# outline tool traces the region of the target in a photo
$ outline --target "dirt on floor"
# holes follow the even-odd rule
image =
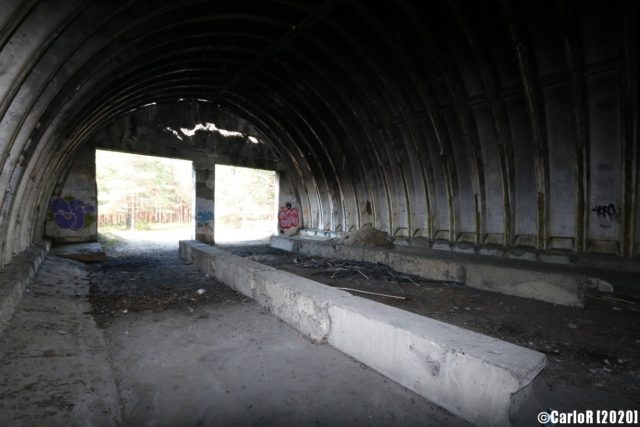
[[[473,289],[452,283],[430,281],[395,271],[385,265],[315,257],[311,258],[281,251],[265,246],[226,247],[236,254],[331,286],[345,289],[357,296],[367,298],[545,353],[548,359],[548,365],[538,381],[539,394],[557,406],[566,405],[569,410],[582,406],[586,409],[611,408],[640,409],[640,303],[629,299],[621,300],[605,295],[593,293],[588,295],[584,309],[567,307]],[[553,396],[554,387],[564,390],[560,396]],[[572,400],[558,403],[556,398]],[[598,401],[599,407],[591,406]]]
[[[171,308],[177,308],[192,312],[199,305],[224,302],[246,302],[247,298],[219,282],[208,275],[195,269],[178,268],[187,263],[177,256],[177,242],[166,238],[167,234],[156,233],[159,237],[142,240],[128,240],[118,236],[110,240],[108,245],[104,245],[108,258],[98,263],[88,264],[91,270],[91,287],[90,300],[92,304],[94,317],[99,325],[108,324],[114,317],[131,312],[148,311],[161,311]]]

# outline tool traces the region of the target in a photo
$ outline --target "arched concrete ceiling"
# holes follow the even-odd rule
[[[3,191],[0,208],[1,262],[40,238],[48,194],[72,151],[109,122],[147,104],[204,99],[249,121],[267,135],[300,194],[306,227],[344,231],[370,223],[397,236],[544,249],[603,252],[629,256],[639,252],[638,171],[638,4],[632,0],[608,1],[471,0],[427,1],[391,0],[385,2],[288,0],[180,1],[164,0],[6,0],[0,3],[0,187]]]

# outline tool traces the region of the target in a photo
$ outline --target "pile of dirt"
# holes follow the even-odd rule
[[[366,224],[360,229],[354,232],[351,232],[340,241],[346,245],[378,247],[393,247],[393,243],[390,241],[388,233],[374,228],[371,224]]]

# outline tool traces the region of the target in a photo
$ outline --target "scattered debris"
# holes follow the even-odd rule
[[[361,276],[367,280],[373,280],[400,283],[405,282],[409,282],[418,287],[421,286],[420,282],[426,282],[426,280],[418,276],[400,273],[380,263],[375,263],[339,260],[335,259],[326,259],[308,258],[303,260],[296,256],[294,263],[300,267],[319,270],[312,273],[315,276],[322,275],[330,278],[351,279],[356,276]]]
[[[577,329],[578,327],[577,325],[573,323],[569,323],[567,326],[572,329]]]

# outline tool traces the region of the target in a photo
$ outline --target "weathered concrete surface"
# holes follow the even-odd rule
[[[48,202],[48,210],[45,225],[45,237],[56,243],[68,243],[91,242],[97,240],[97,223],[98,213],[96,171],[96,159],[94,146],[86,145],[75,153],[73,161],[69,163],[65,171],[59,178]]]
[[[18,304],[22,297],[25,289],[43,261],[50,247],[49,241],[43,241],[31,247],[12,259],[12,261],[0,270],[0,335],[12,317]]]
[[[589,279],[585,275],[563,271],[561,266],[541,264],[519,260],[499,259],[492,257],[470,254],[449,253],[425,248],[413,248],[397,247],[393,249],[349,246],[330,241],[297,237],[275,236],[271,240],[272,247],[311,256],[333,257],[357,261],[378,262],[388,265],[399,271],[417,275],[432,280],[456,282],[480,289],[516,296],[535,299],[556,304],[571,306],[583,306],[585,288]]]
[[[315,341],[320,342],[326,340],[331,326],[328,311],[329,301],[351,297],[348,293],[322,285],[316,282],[283,272],[256,262],[246,260],[220,249],[196,242],[180,241],[180,252],[182,257],[193,261],[198,268],[215,276],[217,279],[268,308],[279,317]],[[295,279],[295,287],[282,279]]]
[[[193,261],[196,266],[211,274],[224,283],[259,302],[288,323],[317,341],[327,341],[335,347],[439,405],[477,425],[509,425],[511,417],[526,400],[527,386],[544,367],[546,358],[543,354],[378,303],[352,296],[347,293],[310,280],[235,256],[220,249],[192,241],[180,241],[180,252],[182,257]]]
[[[215,164],[202,164],[195,161],[193,169],[195,188],[195,232],[196,240],[206,243],[215,243],[215,237]]]
[[[583,307],[587,277],[580,275],[558,273],[541,268],[535,269],[525,269],[514,266],[504,265],[493,265],[489,263],[479,263],[469,262],[464,264],[468,276],[465,285],[472,287],[489,291],[538,300],[561,305]]]
[[[97,315],[87,300],[89,285],[86,265],[56,257],[48,257],[22,302],[9,330],[0,339],[0,425],[5,426],[281,426],[285,425],[416,426],[465,426],[469,424],[328,346],[315,344],[256,304],[178,260],[174,252],[163,251],[152,255],[110,259],[103,267],[92,266],[91,285],[108,292],[104,295],[92,287],[92,301],[103,295],[107,306],[120,295],[127,297],[127,309],[105,315]],[[203,288],[206,294],[218,296],[199,304],[190,301],[160,310],[136,307],[136,297],[147,303],[157,295],[150,291],[155,287],[168,296],[178,290]],[[166,261],[170,254],[171,262],[162,262],[162,268],[148,268],[162,259]]]
[[[509,425],[511,416],[519,410],[519,404],[514,404],[515,395],[527,400],[529,391],[528,386],[545,365],[545,356],[540,353],[421,316],[409,315],[403,311],[371,301],[358,298],[339,305],[330,305],[331,332],[327,338],[330,344],[430,400],[478,425]]]
[[[277,179],[278,195],[278,229],[279,233],[289,236],[296,234],[303,226],[303,218],[301,205],[294,189],[296,184],[291,181],[291,175],[285,172],[281,172],[276,175]]]
[[[86,269],[80,263],[49,256],[30,285],[8,328],[0,338],[0,426],[118,426],[121,419],[119,401],[113,374],[109,365],[105,342],[90,314],[91,306],[87,300],[89,285]]]
[[[147,312],[123,315],[107,328],[106,332],[123,402],[123,424],[129,426],[151,425],[266,426],[346,425],[363,426],[469,425],[463,421],[326,345],[314,344],[253,302],[194,306],[194,313],[187,310],[170,310],[158,313]]]

